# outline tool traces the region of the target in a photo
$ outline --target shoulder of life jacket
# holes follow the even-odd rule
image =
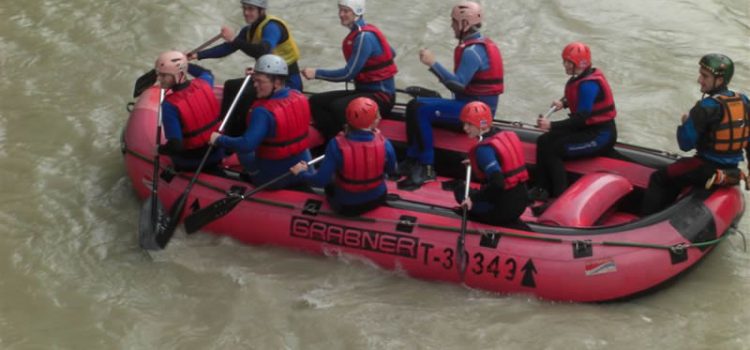
[[[509,131],[501,131],[477,144],[469,151],[470,161],[474,172],[481,181],[487,178],[483,171],[478,166],[476,156],[476,148],[482,145],[488,145],[492,147],[500,163],[504,178],[506,190],[529,180],[529,176],[526,165],[522,144],[516,133]]]

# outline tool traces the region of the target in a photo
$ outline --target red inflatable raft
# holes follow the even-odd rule
[[[463,276],[458,272],[456,251],[462,218],[451,209],[456,206],[451,189],[445,189],[453,176],[461,178],[464,169],[459,163],[472,142],[462,133],[436,129],[437,165],[439,179],[415,191],[399,190],[394,181],[388,181],[389,195],[387,204],[358,218],[347,218],[336,215],[328,207],[322,190],[304,191],[285,190],[260,192],[244,200],[225,216],[207,225],[204,230],[255,245],[271,244],[326,255],[348,254],[366,258],[384,269],[401,271],[416,278],[462,283],[469,287],[501,293],[524,293],[551,300],[594,302],[626,299],[654,290],[687,271],[711,251],[740,219],[744,211],[744,200],[739,188],[689,189],[668,209],[647,217],[638,217],[638,207],[650,174],[658,166],[674,161],[675,155],[620,143],[609,156],[566,163],[572,185],[538,217],[527,209],[520,224],[508,228],[469,222],[465,242],[466,271]],[[133,107],[122,137],[122,148],[127,171],[137,195],[146,198],[151,190],[159,89],[150,88],[141,95]],[[253,189],[252,185],[238,178],[236,160],[226,159],[226,176],[201,174],[189,195],[183,217],[222,198],[233,188]],[[158,197],[168,209],[182,193],[193,174],[173,174],[168,158],[162,157]],[[523,142],[527,160],[533,173],[535,139],[540,133],[535,128],[517,123],[498,122],[497,127],[517,132]],[[381,131],[399,148],[403,148],[406,136],[402,118],[404,106],[398,106],[392,115],[381,122]]]

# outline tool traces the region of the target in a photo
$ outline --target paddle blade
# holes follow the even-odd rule
[[[440,98],[441,96],[439,92],[426,88],[418,86],[407,86],[403,91],[403,92],[412,96],[413,97],[435,97]]]
[[[179,220],[182,214],[187,197],[187,193],[183,193],[177,200],[170,209],[169,215],[164,225],[162,230],[157,232],[156,242],[163,250],[171,239],[179,223]]]
[[[467,266],[468,261],[465,250],[465,238],[462,234],[458,237],[457,248],[457,252],[456,257],[458,266],[459,274],[461,281],[465,280],[464,279],[465,273]]]
[[[164,247],[158,244],[157,239],[159,232],[163,230],[166,217],[164,214],[164,209],[158,198],[152,195],[144,202],[140,212],[138,235],[138,240],[139,244],[143,249],[150,250],[159,250]],[[154,211],[152,207],[155,203],[156,207],[156,215],[154,215]]]
[[[229,213],[234,207],[242,201],[242,196],[230,196],[214,202],[211,204],[189,215],[185,220],[185,229],[188,234],[196,232],[209,223],[222,217]]]
[[[133,98],[137,98],[144,91],[150,87],[154,85],[157,79],[157,75],[155,70],[151,68],[151,70],[140,77],[136,81],[134,87]]]

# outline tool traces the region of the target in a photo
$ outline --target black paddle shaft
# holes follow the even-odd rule
[[[457,263],[460,280],[463,282],[468,261],[465,250],[465,240],[467,225],[468,208],[464,205],[462,205],[462,217],[460,234],[457,240],[456,254],[457,258]],[[469,198],[472,169],[471,164],[467,164],[466,171],[466,176],[464,192],[464,201]],[[482,142],[482,135],[479,135],[478,142]]]
[[[290,170],[283,174],[243,194],[229,193],[227,197],[218,200],[188,216],[185,220],[185,229],[188,234],[196,232],[206,225],[226,215],[230,212],[242,201],[246,199],[293,174]],[[325,156],[320,156],[308,162],[308,165],[312,165],[322,160]]]

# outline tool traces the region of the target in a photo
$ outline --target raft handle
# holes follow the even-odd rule
[[[670,253],[671,263],[674,265],[686,261],[688,258],[687,249],[689,246],[684,243],[679,243],[670,247],[669,251]]]
[[[317,216],[317,215],[320,211],[320,209],[322,205],[322,201],[314,199],[308,199],[305,203],[303,207],[303,214],[313,216]]]
[[[498,246],[501,235],[497,232],[493,230],[489,229],[479,229],[480,237],[480,247],[493,248],[494,250]]]
[[[591,240],[576,240],[572,242],[573,251],[573,255],[575,259],[589,257],[593,256],[593,249]]]
[[[417,217],[405,215],[402,215],[399,219],[396,228],[397,231],[407,233],[412,233],[417,221]]]

